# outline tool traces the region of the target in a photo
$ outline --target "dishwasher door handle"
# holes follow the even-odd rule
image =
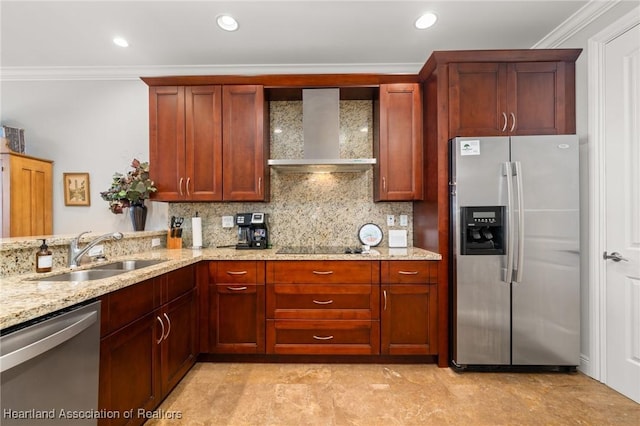
[[[0,372],[4,372],[16,366],[26,362],[35,357],[54,348],[71,339],[89,327],[98,320],[98,315],[97,311],[92,311],[81,316],[73,323],[41,339],[29,344],[9,353],[0,356]]]

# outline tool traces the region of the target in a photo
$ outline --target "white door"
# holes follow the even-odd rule
[[[605,290],[605,329],[603,353],[605,360],[605,384],[640,403],[640,25],[636,25],[604,45],[604,53],[604,160],[605,206],[604,229],[605,233],[603,258],[606,279]]]

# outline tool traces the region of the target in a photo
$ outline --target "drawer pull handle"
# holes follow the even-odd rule
[[[243,275],[247,274],[247,271],[227,271],[227,274],[232,275]]]
[[[334,336],[333,335],[327,336],[320,336],[314,335],[313,338],[317,340],[330,340],[334,338]]]
[[[387,309],[387,291],[385,290],[384,289],[383,294],[384,303],[383,310],[386,311]]]
[[[312,271],[313,274],[322,275],[328,275],[333,274],[333,271],[314,271],[316,270]]]
[[[416,271],[404,271],[400,270],[402,271],[397,272],[402,275],[416,275],[420,272]]]
[[[228,290],[235,291],[242,291],[247,290],[247,287],[245,286],[241,287],[227,287]]]
[[[333,302],[333,300],[322,301],[316,300],[314,298],[313,303],[320,305],[325,305],[332,304]]]

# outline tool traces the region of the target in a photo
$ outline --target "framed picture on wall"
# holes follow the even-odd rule
[[[65,206],[90,206],[90,188],[89,173],[63,173],[63,186]]]

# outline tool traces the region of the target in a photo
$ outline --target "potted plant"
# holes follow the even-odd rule
[[[149,163],[140,161],[134,158],[130,166],[133,170],[124,175],[118,172],[114,173],[111,186],[108,190],[100,193],[102,199],[109,202],[109,209],[115,214],[122,214],[124,208],[130,208],[130,213],[133,225],[135,231],[144,230],[147,210],[143,200],[149,199],[151,193],[157,191],[153,181],[149,177]]]

